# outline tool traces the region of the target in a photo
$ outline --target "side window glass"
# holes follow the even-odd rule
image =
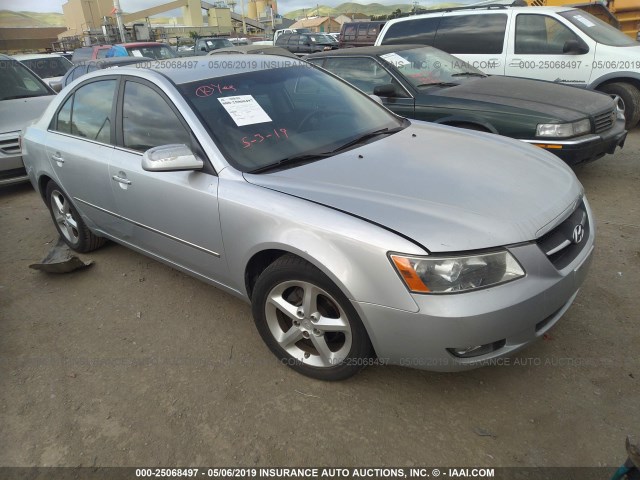
[[[64,133],[71,134],[71,113],[73,102],[74,95],[71,95],[66,101],[62,107],[59,111],[56,120],[56,127],[54,130]]]
[[[345,28],[344,35],[344,39],[347,40],[353,40],[355,39],[356,31],[356,26],[354,25],[350,25]]]
[[[356,34],[360,37],[363,37],[367,35],[367,24],[362,24],[358,26],[358,34]]]
[[[289,38],[289,44],[292,45],[297,45],[300,39],[300,35],[291,35]]]
[[[113,99],[116,86],[116,80],[105,80],[93,82],[83,86],[77,90],[74,95],[73,107],[70,120],[71,124],[71,134],[84,138],[97,141],[104,143],[111,143],[111,118]]]
[[[174,112],[163,98],[156,92],[150,88],[139,83],[128,81],[125,85],[123,107],[123,124],[124,146],[128,148],[142,152],[152,147],[169,144],[185,144],[189,146],[191,142],[190,135]]]
[[[427,18],[414,20],[400,21],[390,26],[385,35],[381,43],[385,45],[389,44],[393,45],[404,44],[414,44],[433,45],[433,43],[437,27],[440,21],[440,17]]]
[[[372,94],[375,86],[384,84],[395,83],[389,73],[379,64],[375,60],[367,58],[328,58],[325,63],[324,68],[330,71],[358,88],[368,94]]]
[[[573,40],[579,41],[578,37],[567,27],[554,18],[545,15],[529,14],[519,14],[516,19],[515,46],[515,54],[563,54],[566,41]]]
[[[434,43],[435,47],[452,54],[500,54],[503,50],[507,19],[507,14],[476,14],[474,15],[460,15],[443,17],[438,28]]]
[[[368,32],[368,36],[377,36],[378,32],[378,25],[375,24],[371,24],[369,27]]]

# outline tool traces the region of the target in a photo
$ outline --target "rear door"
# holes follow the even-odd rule
[[[485,73],[493,75],[503,75],[505,71],[506,49],[506,36],[509,20],[509,12],[488,13],[481,11],[479,12],[456,12],[443,16],[440,21],[433,43],[434,47],[458,57]]]
[[[77,209],[94,223],[94,227],[107,233],[114,233],[114,216],[115,206],[109,178],[109,169],[108,164],[114,150],[114,100],[118,82],[116,77],[101,77],[95,80],[81,85],[69,94],[54,117],[47,134],[47,153],[58,184],[72,200]]]
[[[188,125],[168,98],[154,85],[140,79],[126,78],[118,102],[118,119],[117,144],[109,169],[111,184],[120,218],[119,235],[123,241],[176,265],[211,279],[221,279],[226,277],[226,262],[221,260],[222,244],[217,200],[218,178],[212,170],[208,173],[201,171],[151,172],[143,170],[141,163],[144,151],[155,146],[171,144],[185,144],[193,148],[197,146]]]

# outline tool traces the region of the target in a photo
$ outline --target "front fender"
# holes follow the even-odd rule
[[[295,254],[310,262],[326,274],[343,292],[350,300],[376,304],[408,311],[417,311],[417,305],[396,273],[387,256],[387,252],[396,251],[420,255],[427,253],[415,243],[381,227],[339,211],[293,196],[251,184],[242,179],[221,179],[219,186],[219,204],[225,256],[228,263],[232,286],[247,295],[244,276],[247,265],[253,256],[264,250],[281,250]]]
[[[457,115],[453,115],[441,118],[434,121],[433,123],[455,126],[450,124],[462,123],[471,124],[477,125],[486,129],[492,133],[498,134],[497,129],[491,124],[485,121],[484,119],[471,116]]]

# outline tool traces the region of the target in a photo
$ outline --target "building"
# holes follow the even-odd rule
[[[11,28],[0,28],[0,51],[10,53],[33,51],[43,51],[52,48],[52,43],[57,41],[58,35],[66,30],[65,27],[50,27],[28,28]]]
[[[345,23],[352,22],[361,22],[370,21],[371,19],[370,17],[362,13],[344,13],[334,18],[341,25]]]
[[[293,24],[290,28],[307,28],[311,31],[317,33],[321,33],[340,32],[341,24],[331,17],[314,17],[316,18],[303,19],[299,20]]]
[[[103,22],[103,17],[110,16],[113,8],[113,0],[68,0],[62,7],[65,20],[66,29],[60,36],[60,38],[76,36],[80,36],[85,32],[93,30],[100,30]]]

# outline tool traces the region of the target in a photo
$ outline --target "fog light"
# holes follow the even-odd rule
[[[506,343],[506,338],[498,341],[483,345],[472,346],[468,346],[460,348],[447,348],[447,351],[456,357],[461,358],[472,358],[491,353],[503,347]]]

